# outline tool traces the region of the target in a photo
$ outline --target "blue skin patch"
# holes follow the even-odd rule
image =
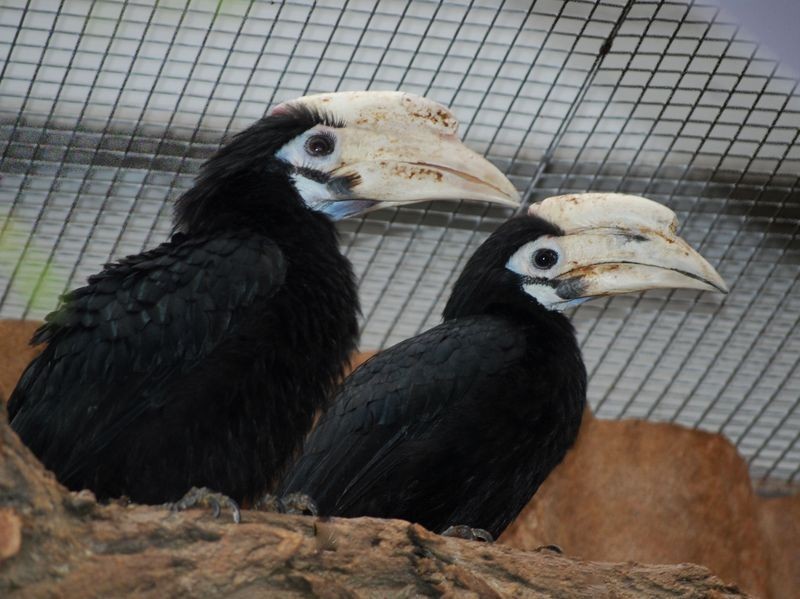
[[[371,200],[337,200],[339,201],[324,200],[314,205],[312,208],[327,215],[331,220],[336,221],[364,213],[375,205],[378,202]]]
[[[576,307],[593,298],[589,297],[584,297],[582,298],[578,298],[571,300],[566,301],[560,304],[558,308],[562,310]]]

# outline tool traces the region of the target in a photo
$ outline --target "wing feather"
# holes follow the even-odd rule
[[[170,401],[169,388],[200,363],[224,340],[237,331],[283,284],[286,267],[282,253],[271,240],[253,235],[232,233],[227,236],[190,238],[180,235],[152,250],[109,265],[100,273],[89,278],[88,284],[65,295],[59,309],[47,316],[45,324],[34,334],[33,343],[48,343],[46,349],[27,367],[7,405],[13,428],[49,468],[65,482],[141,415]]]
[[[453,425],[460,417],[458,410],[464,410],[497,385],[498,379],[517,366],[525,351],[524,335],[498,319],[479,317],[449,321],[374,356],[349,376],[335,402],[306,441],[303,454],[284,479],[281,493],[302,491],[313,497],[324,514],[381,516],[372,507],[389,505],[402,514],[397,502],[410,500],[410,494],[424,494],[426,471],[433,467],[442,471],[437,461],[446,462],[452,454],[453,448],[437,447],[436,442],[440,427]],[[394,494],[394,503],[388,502],[379,494]],[[405,483],[416,479],[416,488],[409,488]]]

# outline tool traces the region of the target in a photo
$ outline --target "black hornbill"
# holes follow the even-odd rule
[[[586,194],[549,199],[532,207],[530,214],[503,223],[472,256],[454,287],[444,311],[444,323],[372,357],[347,378],[334,403],[305,442],[304,451],[279,486],[279,494],[303,492],[315,499],[320,515],[402,518],[441,533],[452,526],[484,529],[496,538],[521,510],[576,439],[586,398],[586,373],[573,328],[560,310],[592,297],[662,287],[677,287],[726,291],[725,284],[712,267],[675,233],[675,216],[669,209],[643,198],[614,194]]]
[[[172,239],[153,249],[109,264],[83,287],[68,293],[32,339],[48,346],[26,369],[7,405],[13,429],[60,481],[71,489],[91,488],[100,499],[125,495],[137,502],[159,503],[178,499],[193,486],[206,486],[237,500],[255,498],[268,491],[303,439],[317,410],[324,405],[357,343],[359,302],[351,266],[339,250],[333,220],[386,205],[434,199],[477,199],[515,206],[519,199],[511,183],[487,161],[464,146],[457,137],[457,120],[443,106],[421,97],[397,92],[346,92],[308,96],[281,105],[237,136],[205,163],[194,185],[177,200]]]

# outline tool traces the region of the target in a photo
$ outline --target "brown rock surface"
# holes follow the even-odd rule
[[[787,597],[800,597],[800,495],[783,497],[767,498],[759,498],[759,521],[766,540],[766,547],[770,573],[769,582],[769,596],[775,599]]]
[[[366,351],[355,354],[351,360],[349,371],[352,371],[377,353],[377,351]]]
[[[720,436],[672,425],[637,421],[606,421],[587,417],[575,447],[542,486],[535,497],[501,539],[514,547],[528,549],[549,543],[560,545],[566,554],[589,560],[615,561],[632,559],[657,563],[698,562],[756,596],[788,597],[800,587],[800,582],[787,586],[787,580],[798,581],[798,498],[763,500],[753,493],[746,464],[732,444]],[[785,511],[794,509],[794,519]]]
[[[34,321],[0,320],[0,404],[4,404],[14,387],[21,373],[33,357],[38,354],[39,350],[30,346],[29,341],[34,332],[42,322]]]
[[[88,493],[72,494],[60,487],[22,446],[4,422],[0,421],[0,498],[7,524],[0,526],[0,547],[7,548],[0,563],[0,594],[4,597],[215,597],[219,596],[344,597],[564,597],[587,598],[614,597],[706,597],[727,598],[744,596],[734,587],[727,586],[705,569],[696,565],[654,566],[584,562],[544,552],[524,552],[507,547],[439,537],[418,526],[400,521],[366,519],[321,519],[244,511],[242,524],[235,525],[225,518],[216,520],[201,509],[175,515],[160,507],[97,505]]]

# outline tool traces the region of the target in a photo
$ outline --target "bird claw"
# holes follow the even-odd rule
[[[198,488],[193,486],[181,499],[176,502],[167,504],[171,511],[175,512],[189,509],[195,507],[210,507],[214,518],[219,518],[223,506],[231,511],[233,521],[237,524],[241,522],[241,513],[238,504],[231,498],[221,493],[215,492],[205,487]]]
[[[563,554],[563,551],[560,546],[553,544],[544,545],[539,547],[534,550],[536,552],[546,552],[558,554]]]
[[[309,496],[303,493],[295,492],[281,497],[274,495],[268,493],[254,503],[255,510],[287,514],[318,516],[318,509],[313,499]]]
[[[448,527],[445,531],[441,533],[441,536],[446,536],[482,542],[493,543],[495,538],[487,531],[483,529],[470,527],[466,525],[456,525]]]

